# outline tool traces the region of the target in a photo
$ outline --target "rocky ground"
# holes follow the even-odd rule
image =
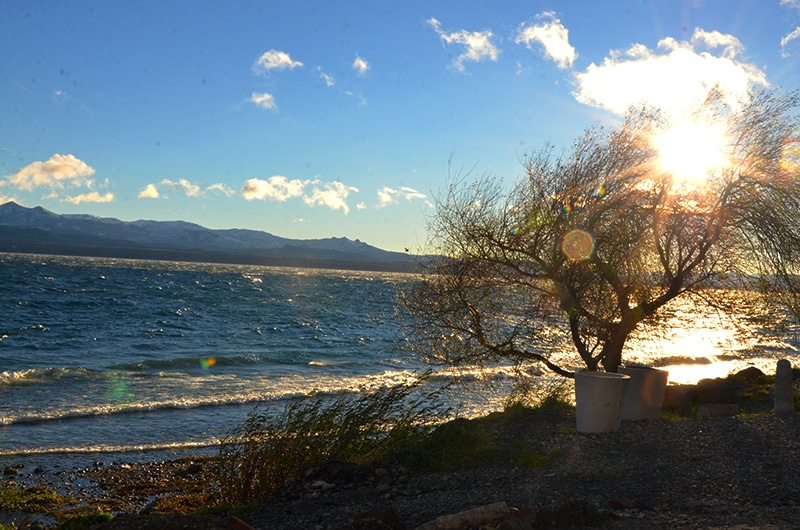
[[[435,472],[417,472],[392,460],[361,466],[333,462],[310,471],[265,503],[233,512],[202,516],[177,516],[181,503],[201,499],[212,470],[207,461],[183,461],[125,466],[101,466],[70,475],[79,489],[72,494],[88,503],[122,515],[97,528],[122,530],[195,528],[202,529],[412,529],[425,525],[429,529],[484,527],[508,530],[551,527],[775,529],[800,527],[800,418],[797,413],[784,417],[766,412],[721,417],[624,422],[617,433],[581,434],[575,430],[574,412],[561,408],[544,414],[526,409],[481,420],[484,452],[494,455],[488,462],[466,451],[461,469]],[[459,526],[439,517],[476,508],[499,514],[508,508],[515,515],[483,520],[464,515]],[[467,438],[476,424],[463,420],[448,427]],[[41,480],[69,480],[63,477]]]

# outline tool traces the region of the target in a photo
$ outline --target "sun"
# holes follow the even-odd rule
[[[726,154],[727,139],[724,129],[721,125],[701,121],[689,120],[681,120],[673,123],[670,127],[659,134],[652,140],[658,153],[658,163],[662,171],[672,175],[674,179],[687,183],[698,184],[704,182],[717,171],[728,164],[728,158]]]

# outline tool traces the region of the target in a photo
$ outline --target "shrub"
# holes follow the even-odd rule
[[[67,499],[60,496],[51,490],[41,486],[35,486],[28,488],[19,488],[7,485],[0,489],[0,511],[42,512],[46,512],[54,508],[60,507],[72,503]]]
[[[109,513],[100,511],[96,511],[91,513],[75,515],[68,518],[58,525],[58,530],[84,530],[98,524],[106,522],[113,519],[113,515]]]
[[[318,396],[289,403],[280,414],[272,416],[257,409],[250,413],[245,422],[222,440],[217,466],[218,487],[218,503],[225,505],[240,505],[261,501],[275,494],[288,479],[299,476],[305,471],[326,461],[337,460],[355,463],[365,463],[386,455],[427,432],[435,422],[446,414],[435,394],[422,395],[418,390],[424,378],[411,385],[401,385],[353,396],[341,396],[337,398]]]

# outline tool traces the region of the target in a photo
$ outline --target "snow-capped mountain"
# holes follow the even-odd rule
[[[143,257],[195,261],[207,260],[219,262],[276,264],[314,266],[342,266],[349,264],[348,268],[402,269],[408,264],[408,256],[402,253],[385,251],[356,240],[333,238],[313,240],[297,240],[279,237],[262,231],[239,229],[213,230],[190,222],[141,220],[131,222],[80,214],[56,214],[41,207],[27,208],[12,201],[0,206],[0,251],[69,254],[120,257]]]

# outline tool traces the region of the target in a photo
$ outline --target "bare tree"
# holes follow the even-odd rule
[[[456,179],[439,198],[430,226],[429,254],[439,256],[424,263],[419,279],[401,293],[401,303],[410,316],[411,341],[430,359],[453,365],[478,364],[499,359],[540,361],[559,374],[571,376],[573,372],[553,361],[548,351],[553,325],[561,325],[587,370],[617,371],[626,341],[634,330],[655,320],[663,307],[675,298],[697,294],[709,305],[719,301],[711,287],[757,287],[781,295],[796,309],[800,255],[800,143],[797,93],[760,92],[735,109],[715,89],[695,113],[695,119],[726,127],[726,160],[702,181],[689,182],[663,168],[654,139],[672,125],[666,117],[654,109],[633,110],[618,129],[589,128],[567,153],[558,156],[548,147],[525,158],[527,178],[509,189],[495,178]]]

